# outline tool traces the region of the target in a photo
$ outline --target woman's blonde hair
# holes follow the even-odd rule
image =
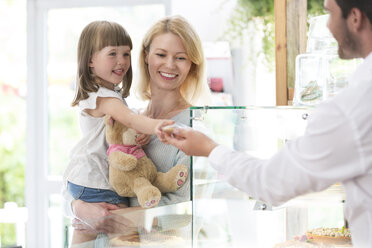
[[[140,51],[139,64],[139,81],[137,89],[138,94],[142,100],[148,100],[151,98],[150,81],[150,75],[148,70],[148,66],[145,61],[146,56],[149,52],[150,47],[153,40],[158,35],[166,33],[171,33],[177,35],[181,40],[186,50],[188,56],[192,64],[188,75],[182,85],[180,90],[183,98],[191,104],[194,104],[198,98],[202,95],[205,90],[206,81],[204,80],[205,60],[201,42],[199,37],[190,24],[182,16],[170,16],[162,19],[155,23],[149,30],[144,37]]]
[[[80,36],[78,46],[78,53],[77,57],[78,61],[78,77],[76,85],[76,94],[71,106],[77,105],[80,101],[88,98],[88,92],[97,92],[99,85],[99,80],[91,71],[89,64],[94,53],[108,46],[129,46],[132,50],[132,42],[130,36],[120,24],[114,22],[104,21],[94,21],[87,25],[83,30]],[[123,79],[121,87],[121,92],[123,97],[127,97],[132,83],[132,64],[129,68]]]

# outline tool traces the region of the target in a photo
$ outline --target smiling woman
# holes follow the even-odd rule
[[[148,68],[150,76],[150,89],[154,98],[156,90],[165,91],[174,90],[181,87],[189,73],[192,63],[188,57],[181,39],[177,35],[170,33],[166,33],[156,36],[153,40],[147,53],[146,51],[146,58],[145,60],[148,65]]]
[[[175,16],[162,19],[153,25],[143,39],[142,46],[140,53],[139,64],[139,79],[137,91],[140,97],[144,100],[151,100],[154,94],[151,83],[155,83],[156,79],[162,78],[160,72],[162,72],[164,77],[163,80],[167,78],[171,75],[176,76],[175,81],[182,82],[179,86],[179,93],[188,104],[196,104],[201,98],[204,102],[208,102],[209,92],[204,75],[205,64],[204,55],[200,38],[193,28],[183,17],[178,16]],[[160,59],[149,60],[155,55]],[[183,81],[178,79],[182,77]],[[159,69],[160,63],[162,67]],[[166,77],[164,73],[168,74]],[[152,64],[148,63],[155,62]]]
[[[172,16],[161,19],[152,26],[144,37],[141,48],[139,61],[140,67],[140,76],[138,92],[143,99],[149,100],[148,106],[144,114],[152,117],[156,119],[161,118],[173,119],[180,124],[189,125],[190,123],[188,108],[198,102],[204,105],[208,104],[210,94],[207,83],[204,77],[204,56],[200,40],[198,35],[186,19],[180,16]],[[190,166],[190,158],[174,147],[168,146],[160,142],[160,140],[153,137],[145,148],[145,151],[154,162],[158,170],[164,172],[169,170],[177,164],[181,163]],[[165,194],[159,204],[166,205],[190,200],[190,177],[180,189],[173,193]],[[134,206],[138,205],[136,199],[131,198],[130,205]]]

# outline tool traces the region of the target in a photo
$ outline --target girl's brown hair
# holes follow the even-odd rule
[[[89,65],[93,54],[108,46],[129,46],[132,50],[132,42],[130,36],[120,24],[114,22],[104,21],[94,21],[86,26],[83,30],[80,36],[78,46],[78,53],[77,57],[78,61],[78,77],[76,85],[76,94],[71,106],[76,106],[80,101],[88,98],[88,92],[97,92],[99,87],[99,80],[91,71]],[[121,91],[123,98],[127,97],[132,83],[132,62],[122,82]]]

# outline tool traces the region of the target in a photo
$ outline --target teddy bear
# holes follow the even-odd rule
[[[111,116],[105,116],[106,136],[106,140],[109,145],[107,152],[109,164],[109,182],[114,189],[120,196],[129,197],[137,197],[141,207],[145,208],[149,208],[157,206],[161,197],[161,193],[173,192],[180,188],[186,181],[188,168],[184,165],[178,164],[166,173],[158,172],[156,167],[152,161],[146,155],[141,147],[137,145],[135,140],[137,135],[135,130],[127,127],[119,122],[114,120]]]

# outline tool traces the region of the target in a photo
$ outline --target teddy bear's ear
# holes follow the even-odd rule
[[[111,116],[107,115],[105,117],[105,123],[106,125],[110,125],[112,127],[114,124],[114,120]]]
[[[112,128],[114,124],[114,122],[115,120],[111,117],[109,119],[109,123]]]

